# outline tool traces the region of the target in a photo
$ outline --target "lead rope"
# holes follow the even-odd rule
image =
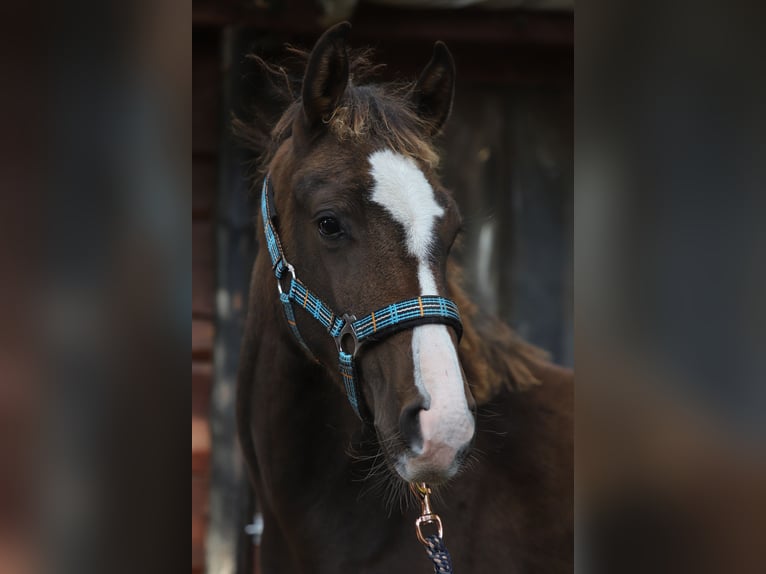
[[[434,574],[453,574],[451,557],[443,540],[443,527],[440,517],[432,511],[430,504],[431,489],[425,482],[411,483],[410,488],[419,498],[421,502],[421,513],[415,522],[417,539],[424,545],[427,554],[434,566]],[[422,527],[427,524],[432,524],[436,526],[436,533],[425,536]]]

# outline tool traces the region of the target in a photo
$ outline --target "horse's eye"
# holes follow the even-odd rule
[[[326,237],[334,238],[339,236],[343,233],[339,223],[336,218],[330,217],[322,217],[318,222],[318,227],[321,234]]]

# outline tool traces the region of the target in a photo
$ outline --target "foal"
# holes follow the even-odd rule
[[[432,59],[412,86],[357,85],[361,61],[349,56],[346,41],[350,26],[344,22],[325,32],[309,56],[299,98],[290,105],[272,132],[258,228],[259,251],[252,273],[249,310],[243,343],[237,402],[240,439],[263,513],[262,569],[265,574],[293,572],[428,572],[432,569],[415,535],[407,483],[427,482],[436,490],[435,511],[440,513],[457,573],[571,572],[573,567],[572,373],[554,366],[497,319],[483,316],[460,290],[449,253],[461,225],[458,207],[438,179],[433,141],[450,115],[454,88],[454,63],[445,45],[437,42]],[[361,343],[359,318],[366,316],[374,334],[385,319],[394,327]],[[420,318],[406,323],[400,315],[410,308]],[[460,322],[451,315],[452,302],[459,308]],[[357,356],[338,367],[338,356]]]

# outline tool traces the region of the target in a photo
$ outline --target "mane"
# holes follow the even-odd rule
[[[374,137],[387,147],[420,161],[432,168],[437,168],[439,156],[432,142],[423,136],[428,125],[414,111],[409,96],[414,83],[364,84],[383,67],[371,64],[371,50],[353,51],[350,56],[350,79],[341,104],[325,123],[343,141],[353,142],[363,137]],[[462,287],[462,271],[451,257],[448,266],[449,295],[458,305],[463,323],[463,336],[459,349],[460,358],[474,397],[478,404],[485,403],[503,389],[524,390],[540,383],[534,372],[534,365],[547,362],[547,353],[524,341],[505,323],[498,318],[484,313],[471,300]],[[256,55],[250,55],[269,76],[274,99],[287,107],[277,120],[257,109],[248,122],[234,116],[232,124],[235,134],[253,154],[250,173],[254,185],[268,170],[277,150],[291,134],[292,126],[302,110],[302,102],[299,95],[302,77],[290,71],[297,68],[302,72],[309,53],[295,48],[288,48],[294,60],[282,65],[269,64]]]
[[[438,167],[439,156],[431,140],[422,135],[427,132],[428,123],[417,114],[409,97],[415,82],[368,83],[384,66],[371,64],[372,49],[354,50],[349,55],[350,78],[341,103],[332,115],[324,121],[333,133],[342,141],[352,142],[372,137],[386,147],[418,160],[432,168]],[[288,47],[291,57],[282,64],[270,64],[255,54],[247,57],[257,63],[269,79],[272,98],[285,109],[276,122],[261,110],[254,110],[248,122],[234,116],[232,124],[234,132],[254,155],[255,176],[262,176],[270,165],[277,150],[291,134],[293,124],[302,112],[300,92],[302,77],[296,71],[303,71],[310,52]]]
[[[545,351],[525,341],[507,324],[496,316],[485,313],[472,301],[462,287],[462,270],[451,257],[448,263],[448,287],[451,297],[459,307],[463,326],[463,335],[459,348],[459,356],[473,395],[477,403],[481,405],[487,402],[503,389],[522,391],[542,383],[534,373],[536,365],[548,362],[549,356]]]

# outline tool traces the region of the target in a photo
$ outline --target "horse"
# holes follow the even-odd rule
[[[355,53],[348,48],[349,23],[328,28],[308,54],[299,91],[268,134],[269,144],[262,158],[263,173],[257,176],[261,214],[257,219],[258,252],[253,265],[237,389],[237,417],[240,443],[263,517],[260,554],[263,573],[363,573],[428,572],[432,567],[413,526],[424,497],[409,485],[432,490],[431,509],[439,518],[456,573],[559,573],[573,570],[573,372],[549,362],[546,354],[520,338],[508,325],[479,309],[464,292],[451,250],[462,227],[458,206],[439,179],[436,140],[451,112],[456,68],[447,46],[437,41],[430,60],[414,83],[364,83],[370,64],[367,52]],[[239,131],[254,130],[255,122],[239,122]]]

